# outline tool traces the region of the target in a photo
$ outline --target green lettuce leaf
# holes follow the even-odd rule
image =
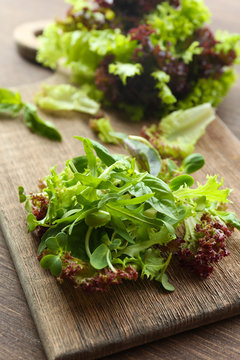
[[[160,91],[159,92],[159,97],[163,103],[167,104],[171,104],[176,102],[177,100],[173,94],[172,93],[170,89],[166,84],[167,83],[170,81],[170,76],[164,72],[160,70],[154,72],[150,75],[152,76],[157,80],[156,89],[157,87]]]
[[[75,11],[79,12],[80,11],[84,9],[85,8],[89,8],[89,9],[93,8],[94,4],[95,3],[91,0],[66,0],[66,4],[67,3],[73,6]]]
[[[237,77],[235,69],[226,69],[222,75],[218,79],[208,78],[207,79],[203,78],[199,79],[189,95],[185,99],[178,102],[178,107],[181,109],[188,109],[199,104],[202,104],[208,102],[214,107],[216,107],[221,103],[223,99],[227,94],[230,89],[235,82]]]
[[[57,85],[49,85],[45,84],[42,88],[42,91],[36,95],[35,99],[36,103],[41,109],[46,110],[51,110],[56,111],[60,110],[77,111],[93,115],[96,114],[99,109],[100,105],[94,100],[90,98],[86,92],[73,86],[65,84]]]
[[[183,53],[182,56],[181,56],[184,61],[185,64],[189,64],[193,59],[193,56],[201,54],[203,48],[199,47],[199,43],[198,41],[194,41]]]
[[[200,185],[198,182],[198,187],[193,189],[191,188],[182,186],[177,190],[173,192],[174,195],[176,199],[183,201],[187,199],[187,200],[196,199],[196,198],[205,196],[208,201],[213,202],[217,202],[226,203],[230,200],[228,200],[228,194],[229,196],[231,190],[227,188],[225,189],[220,189],[220,188],[223,184],[223,178],[220,183],[217,181],[218,175],[214,175],[216,176],[207,176],[207,181],[205,185]]]
[[[215,37],[218,42],[215,47],[216,47],[217,52],[222,52],[227,53],[230,51],[234,50],[236,54],[236,59],[233,61],[237,64],[240,64],[240,34],[231,34],[226,31],[217,30],[215,34]]]
[[[174,112],[162,119],[158,125],[153,125],[148,128],[144,127],[142,131],[143,135],[155,146],[162,156],[170,156],[174,158],[183,158],[190,154],[194,151],[195,145],[201,136],[203,135],[208,124],[212,122],[215,118],[215,113],[210,104],[206,103],[207,104],[200,105],[184,111],[180,110]]]
[[[231,212],[215,210],[213,210],[213,214],[216,215],[223,221],[227,224],[229,224],[238,229],[239,231],[240,229],[240,220],[235,213]]]
[[[97,133],[98,137],[105,143],[112,144],[118,144],[119,142],[119,140],[114,136],[110,134],[113,133],[114,129],[113,129],[109,118],[107,117],[102,117],[104,118],[96,119],[91,119],[90,122],[90,126],[93,131]]]
[[[140,75],[143,69],[142,70],[142,65],[138,63],[133,64],[131,63],[123,63],[117,62],[109,65],[109,73],[111,74],[118,75],[122,81],[125,86],[127,83],[127,78],[129,77],[133,77],[136,75]]]
[[[147,18],[148,23],[153,26],[156,31],[156,35],[152,33],[152,39],[157,41],[160,35],[161,42],[160,47],[166,49],[171,43],[171,50],[176,44],[179,40],[183,41],[193,34],[197,29],[201,27],[204,23],[209,21],[210,17],[210,13],[205,4],[203,0],[182,0],[180,8],[175,8],[171,6],[168,2],[163,2],[154,12],[150,14]]]
[[[14,93],[13,91],[7,89],[1,88],[0,89],[0,114],[4,114],[9,115],[13,117],[17,116],[18,114],[21,110],[23,106],[23,105],[20,94],[18,92]]]
[[[63,56],[63,51],[61,42],[62,38],[61,39],[62,32],[58,25],[54,23],[52,23],[45,28],[43,33],[42,35],[38,37],[40,44],[37,55],[37,61],[40,63],[44,64],[44,65],[53,69],[56,69],[58,60]]]

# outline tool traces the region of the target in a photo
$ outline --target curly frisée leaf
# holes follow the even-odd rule
[[[109,73],[111,74],[118,75],[122,81],[124,85],[126,85],[128,76],[129,77],[132,77],[136,75],[140,75],[143,69],[142,70],[142,65],[138,63],[134,64],[128,63],[123,63],[117,62],[109,65]]]
[[[153,76],[157,81],[156,88],[159,89],[159,97],[162,101],[163,103],[168,104],[172,104],[176,102],[177,100],[175,97],[172,93],[170,89],[166,84],[170,81],[170,76],[164,72],[160,70],[154,72],[150,75]]]
[[[208,262],[214,263],[228,254],[224,241],[231,235],[234,226],[239,228],[239,220],[234,214],[220,211],[222,204],[228,201],[229,189],[220,189],[222,182],[217,182],[217,176],[209,177],[206,184],[191,188],[194,179],[189,175],[183,173],[170,181],[169,185],[159,178],[147,172],[141,172],[135,165],[135,159],[125,155],[111,155],[107,149],[95,141],[81,137],[77,137],[83,144],[85,155],[68,160],[63,171],[58,174],[53,167],[50,174],[43,179],[45,186],[41,186],[38,193],[25,195],[23,188],[19,187],[20,202],[26,201],[28,231],[37,231],[41,240],[38,249],[41,266],[49,270],[61,282],[65,279],[72,281],[74,285],[90,291],[103,291],[108,289],[110,284],[119,284],[124,279],[135,280],[139,277],[159,281],[166,290],[173,291],[173,287],[167,280],[166,271],[172,257],[174,246],[178,246],[179,258],[187,261],[191,255],[199,274],[208,274],[212,269]],[[196,263],[202,247],[208,251],[206,259],[201,255],[205,265],[201,267]],[[179,227],[186,232],[181,242],[176,236]],[[198,254],[192,253],[192,242],[198,246]],[[207,250],[209,245],[216,251],[216,256]],[[146,143],[134,138],[141,145]],[[219,241],[214,245],[215,236]],[[214,238],[209,240],[208,233]]]
[[[174,196],[177,198],[182,200],[187,199],[196,199],[194,198],[205,196],[207,200],[208,200],[212,202],[220,202],[224,203],[228,202],[228,194],[229,196],[231,190],[227,188],[225,189],[220,189],[220,188],[223,184],[223,178],[220,183],[217,181],[218,175],[214,175],[216,176],[207,176],[207,181],[205,185],[200,185],[198,182],[198,186],[196,189],[192,189],[188,187],[184,186],[183,186],[174,192]]]

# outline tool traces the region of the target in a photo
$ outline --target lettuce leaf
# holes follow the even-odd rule
[[[172,93],[170,89],[166,84],[167,83],[170,81],[170,76],[163,71],[159,70],[154,72],[150,75],[152,76],[157,80],[156,89],[157,87],[160,91],[159,92],[159,97],[163,103],[167,104],[171,104],[176,102],[177,100],[173,94]]]
[[[215,113],[210,104],[206,103],[184,111],[180,110],[174,112],[162,119],[158,125],[153,125],[149,127],[144,127],[141,134],[148,139],[160,153],[163,156],[170,156],[174,158],[183,158],[185,157],[194,151],[195,144],[204,133],[207,125],[215,119]]]
[[[141,64],[137,63],[134,64],[130,63],[126,63],[116,62],[109,65],[109,73],[111,74],[118,75],[122,81],[124,85],[126,85],[128,76],[129,77],[133,77],[136,75],[140,75],[143,69]]]
[[[55,111],[64,110],[73,111],[77,111],[93,115],[96,114],[99,109],[100,104],[90,98],[87,93],[83,90],[66,84],[54,85],[49,85],[45,84],[42,88],[42,91],[36,95],[35,99],[36,103],[41,109],[46,110],[51,110]]]
[[[200,185],[198,182],[198,187],[193,189],[188,187],[181,187],[177,190],[173,192],[176,199],[181,200],[181,201],[195,199],[199,197],[205,196],[207,201],[213,202],[217,202],[226,203],[230,200],[228,200],[228,194],[229,196],[231,190],[227,188],[221,190],[220,188],[223,184],[223,178],[220,183],[217,181],[218,177],[218,175],[214,175],[216,176],[207,176],[207,181],[205,185]]]
[[[53,69],[56,69],[58,60],[63,56],[62,40],[61,36],[62,32],[61,30],[56,23],[52,23],[45,28],[43,34],[37,38],[40,42],[40,44],[37,55],[37,61],[40,63],[44,64],[44,65]]]
[[[166,49],[171,43],[171,50],[173,49],[178,41],[183,41],[193,34],[197,29],[201,27],[204,23],[209,21],[210,17],[210,14],[208,9],[205,5],[203,0],[181,0],[181,8],[175,8],[171,6],[167,1],[158,6],[156,10],[147,17],[148,24],[152,25],[156,31],[156,35],[152,34],[151,39],[152,37],[154,43],[160,36],[161,40],[160,43],[160,47]]]
[[[238,64],[240,63],[240,34],[234,34],[236,33],[230,34],[229,32],[225,31],[217,30],[215,36],[215,37],[218,42],[215,47],[216,47],[217,52],[221,52],[222,50],[225,54],[230,51],[234,50],[236,54],[236,59],[233,61],[237,64]]]
[[[183,53],[182,56],[181,56],[184,61],[185,64],[189,64],[193,59],[193,56],[201,54],[202,50],[203,49],[199,46],[199,42],[198,41],[194,41]]]
[[[117,138],[111,134],[114,131],[110,122],[110,119],[107,117],[102,117],[104,118],[95,119],[91,119],[90,122],[90,126],[93,131],[97,133],[98,137],[105,143],[112,144],[118,144],[119,142]]]
[[[235,82],[237,77],[237,75],[234,69],[226,69],[220,78],[216,79],[210,78],[212,77],[206,79],[204,78],[199,79],[191,92],[185,99],[178,102],[178,107],[181,109],[188,109],[199,104],[202,104],[206,102],[210,103],[213,107],[217,107],[221,103],[223,99],[227,94],[230,89]]]

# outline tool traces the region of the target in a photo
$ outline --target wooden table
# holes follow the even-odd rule
[[[0,360],[6,359],[13,360],[42,360],[46,358],[15,270],[3,237],[0,231],[0,337]],[[136,360],[147,359],[151,360],[160,359],[174,360],[193,359],[240,359],[240,316],[181,334],[109,357],[108,359],[117,359]],[[42,80],[50,75],[49,71],[22,59],[17,53],[12,38],[13,29],[23,22],[63,16],[67,5],[61,0],[27,0],[0,0],[0,42],[1,46],[0,67],[0,87],[10,87]],[[215,29],[220,28],[235,32],[240,32],[239,18],[240,14],[240,0],[205,0],[214,15],[211,27]],[[239,105],[240,91],[240,80],[235,86],[219,108],[218,113],[238,138],[240,138],[240,109]]]

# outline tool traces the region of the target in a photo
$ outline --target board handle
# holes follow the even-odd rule
[[[39,44],[38,36],[42,34],[44,28],[52,22],[52,20],[38,20],[40,21],[30,22],[22,24],[15,29],[13,35],[15,43],[17,47],[17,49],[21,56],[22,56],[26,59],[36,63],[36,57],[37,51]]]

